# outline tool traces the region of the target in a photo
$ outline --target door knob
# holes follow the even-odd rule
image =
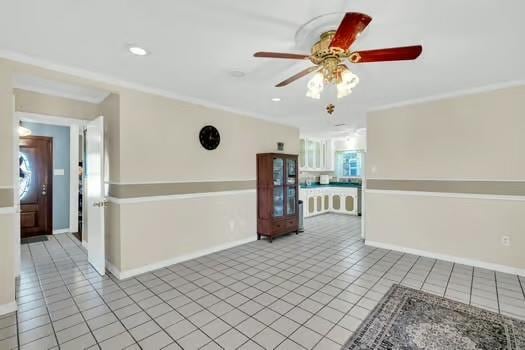
[[[96,207],[107,207],[109,205],[109,201],[105,200],[102,201],[93,203],[93,206]]]

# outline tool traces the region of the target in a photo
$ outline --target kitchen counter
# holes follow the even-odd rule
[[[320,183],[316,182],[317,183],[313,183],[309,186],[303,183],[299,185],[301,189],[308,189],[323,188],[334,187],[355,188],[362,188],[361,184],[356,183],[342,182],[332,182],[328,184],[324,185],[325,184],[321,185]]]
[[[322,185],[316,183],[309,187],[301,185],[299,192],[299,197],[303,202],[303,216],[308,217],[329,212],[352,215],[361,215],[361,185],[353,183],[331,183],[327,185]]]

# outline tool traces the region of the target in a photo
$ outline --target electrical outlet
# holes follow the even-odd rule
[[[505,235],[501,237],[501,244],[504,246],[509,246],[511,245],[511,241],[510,236],[506,235]]]

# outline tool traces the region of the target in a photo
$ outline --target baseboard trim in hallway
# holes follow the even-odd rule
[[[200,250],[187,254],[140,267],[122,271],[106,260],[106,266],[107,270],[120,280],[129,278],[149,272],[164,268],[172,265],[194,259],[203,256],[241,245],[252,242],[256,240],[255,234],[254,237],[233,241],[218,245],[205,249]]]
[[[516,275],[525,276],[525,270],[509,266],[491,263],[478,260],[458,257],[416,249],[401,246],[387,243],[365,240],[365,245],[372,247],[392,250],[415,255],[457,263],[496,271]]]
[[[0,315],[3,315],[11,313],[17,311],[17,304],[15,300],[14,302],[13,302],[6,304],[0,305]]]

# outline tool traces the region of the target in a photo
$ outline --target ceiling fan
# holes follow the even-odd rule
[[[304,60],[309,59],[314,65],[292,76],[276,85],[276,87],[283,87],[311,73],[316,72],[307,85],[308,90],[306,95],[315,99],[319,99],[325,83],[337,84],[338,98],[347,96],[358,83],[359,79],[348,67],[344,62],[347,58],[350,63],[362,63],[407,60],[414,60],[422,53],[422,45],[359,51],[350,51],[351,46],[371,21],[371,17],[365,14],[353,12],[347,12],[337,30],[333,30],[322,33],[319,41],[312,46],[311,54],[296,54],[272,52],[255,52],[254,57]]]

